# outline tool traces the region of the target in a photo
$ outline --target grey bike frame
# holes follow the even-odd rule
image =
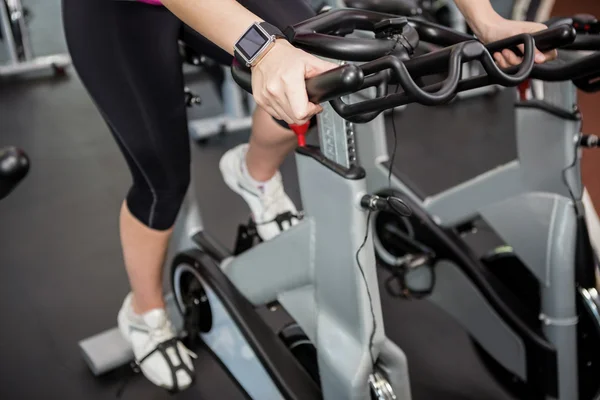
[[[368,213],[360,205],[360,200],[367,192],[367,181],[365,177],[357,179],[345,177],[311,156],[299,152],[295,155],[305,217],[300,223],[271,240],[260,244],[236,257],[226,259],[221,266],[228,278],[249,301],[258,306],[277,301],[294,318],[316,348],[324,400],[371,400],[369,380],[374,372],[372,360],[376,361],[376,370],[386,378],[398,399],[411,400],[407,361],[404,353],[385,336],[372,240],[364,239],[369,228]],[[201,334],[202,339],[253,399],[283,399],[278,389],[215,293],[193,266],[181,264],[174,270],[174,280],[178,283],[183,273],[192,273],[202,282],[211,308],[212,324],[210,332]],[[100,374],[132,359],[131,349],[115,328],[79,342],[84,356],[94,374]],[[342,166],[354,165],[353,146],[346,146],[353,128],[325,105],[329,112],[320,116],[319,135],[324,155],[333,162]],[[192,185],[177,221],[171,248],[173,254],[196,247],[194,236],[205,230]],[[173,310],[175,301],[184,307],[180,285],[175,284],[174,293],[168,296],[168,309]],[[181,316],[174,312],[171,316],[176,327],[182,329]]]
[[[368,213],[359,205],[361,197],[367,193],[366,178],[347,179],[311,156],[298,152],[296,159],[300,187],[305,216],[301,223],[269,241],[260,244],[236,257],[225,260],[222,267],[227,276],[247,299],[257,306],[277,301],[297,322],[317,349],[318,361],[324,400],[349,399],[370,400],[369,379],[373,371],[372,358],[376,360],[377,368],[387,378],[398,399],[411,399],[407,362],[404,353],[385,336],[376,271],[375,256],[371,239],[366,241]],[[207,292],[215,323],[210,333],[202,335],[203,340],[221,360],[252,398],[277,399],[281,396],[233,323],[209,286]],[[319,116],[319,134],[322,153],[330,160],[344,167],[354,166],[353,146],[348,146],[348,139],[352,134],[352,125],[346,123],[325,104],[327,112]],[[189,248],[191,238],[203,228],[196,202],[191,197],[182,215],[179,234],[181,249]],[[193,272],[191,266],[182,266],[180,273]],[[182,301],[176,287],[175,299]]]
[[[392,176],[392,187],[404,193],[430,214],[442,226],[450,228],[480,215],[514,251],[541,283],[542,310],[541,317],[546,335],[557,351],[558,358],[559,400],[570,400],[578,398],[577,375],[576,327],[577,321],[575,275],[576,207],[583,211],[583,186],[581,181],[579,140],[581,121],[562,118],[536,108],[516,107],[517,159],[443,192],[423,199],[416,194],[399,176]],[[429,299],[455,317],[499,363],[526,381],[524,345],[486,302],[477,289],[452,263],[445,261],[436,270],[438,276],[434,293]],[[359,160],[368,173],[367,186],[369,191],[377,192],[388,187],[388,167],[384,165],[389,159],[383,118],[379,117],[370,124],[355,126]],[[576,91],[571,82],[553,83],[561,94],[561,108],[571,113],[576,105]]]

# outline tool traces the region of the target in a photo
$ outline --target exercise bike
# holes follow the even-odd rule
[[[576,107],[576,88],[593,93],[600,90],[600,32],[597,20],[589,15],[550,21],[550,25],[567,23],[577,28],[577,40],[565,48],[572,56],[568,59],[534,67],[529,77],[551,83],[559,94],[553,103],[536,99],[516,103],[517,159],[436,195],[425,197],[398,170],[389,175],[390,166],[385,135],[368,138],[360,132],[361,126],[356,126],[358,156],[367,173],[367,189],[382,196],[392,195],[402,199],[414,211],[410,217],[398,217],[395,213],[381,212],[373,217],[375,251],[379,263],[392,273],[385,288],[399,298],[427,299],[451,315],[466,329],[484,362],[496,378],[519,398],[530,399],[590,400],[600,398],[600,302],[595,275],[597,260],[590,243],[584,206],[580,167],[580,147],[598,147],[598,137],[581,134],[581,116]],[[467,245],[466,237],[477,228],[492,229],[506,245],[481,258]],[[391,190],[387,188],[391,177]]]
[[[302,222],[275,238],[234,255],[219,246],[203,229],[196,203],[191,197],[184,208],[176,231],[184,250],[173,261],[171,275],[173,294],[171,298],[182,316],[180,328],[189,339],[199,338],[218,358],[249,397],[259,399],[369,399],[411,399],[407,363],[403,352],[384,335],[372,241],[367,239],[370,211],[390,209],[407,216],[406,205],[398,198],[380,198],[367,193],[365,171],[357,162],[354,143],[345,131],[335,130],[337,122],[320,119],[320,148],[304,145],[304,127],[296,127],[300,145],[296,158],[305,216]],[[460,44],[433,57],[410,59],[408,50],[388,37],[402,34],[408,44],[416,46],[419,39],[417,28],[394,16],[355,10],[339,10],[325,13],[288,29],[288,38],[295,45],[327,58],[367,62],[361,65],[348,64],[306,82],[311,101],[320,103],[372,87],[379,87],[381,96],[358,105],[347,105],[338,100],[331,102],[341,118],[355,122],[366,121],[387,109],[412,102],[434,105],[448,102],[460,87],[460,64],[477,59],[483,61],[490,78],[480,85],[497,84],[513,86],[526,79],[533,66],[534,40],[531,35],[521,35],[490,46],[497,49],[525,44],[525,59],[516,73],[509,75],[498,69],[483,44],[475,41]],[[112,330],[80,343],[90,367],[97,372],[112,362],[106,359],[112,352],[122,363],[127,357],[127,351],[116,354],[123,341]],[[443,71],[449,70],[449,76],[436,93],[423,92],[410,75],[421,68]],[[564,26],[536,35],[536,41],[559,47],[573,40],[572,28]],[[322,41],[332,30],[348,32],[358,29],[376,31],[376,39],[348,38]],[[249,91],[251,79],[248,71],[238,65],[232,69],[237,82]],[[290,321],[280,328],[269,325],[267,314],[280,313]],[[406,92],[385,96],[383,92],[389,83],[402,85]],[[421,35],[444,35],[449,32],[428,25]],[[331,155],[331,149],[341,142],[346,151]],[[323,190],[327,190],[332,201],[324,199]]]
[[[298,173],[306,216],[300,224],[272,240],[246,250],[234,256],[222,253],[207,237],[205,232],[198,232],[194,237],[201,249],[180,254],[173,263],[172,284],[176,300],[182,313],[187,316],[187,333],[198,334],[228,368],[252,398],[286,398],[294,394],[282,392],[283,382],[276,383],[272,393],[265,392],[270,382],[282,379],[265,353],[268,348],[279,347],[277,335],[261,321],[257,308],[266,304],[271,312],[285,312],[293,321],[279,332],[282,341],[297,358],[317,385],[324,399],[410,398],[407,370],[402,352],[385,338],[382,327],[371,243],[364,235],[368,228],[369,211],[388,209],[405,216],[409,210],[397,199],[367,195],[364,171],[358,164],[353,141],[345,131],[336,130],[334,122],[319,119],[320,148],[305,146],[303,128],[296,129],[300,145],[297,154]],[[320,102],[374,86],[381,88],[394,81],[406,88],[406,92],[366,101],[359,105],[349,105],[334,99],[333,104],[340,116],[355,122],[366,120],[388,108],[415,101],[433,105],[446,102],[454,96],[460,77],[459,68],[450,68],[450,76],[436,94],[423,92],[403,70],[413,72],[421,67],[445,70],[449,58],[462,63],[474,58],[492,60],[482,44],[473,42],[437,58],[398,61],[408,56],[407,50],[358,66],[351,64],[306,82],[312,101]],[[406,20],[390,20],[387,15],[350,10],[326,13],[291,28],[287,32],[292,43],[325,57],[364,61],[391,52],[394,41],[380,39],[401,32],[415,45],[418,38]],[[379,39],[348,39],[325,45],[324,32],[350,27],[378,31]],[[494,83],[513,85],[529,74],[531,57],[528,53],[519,73],[508,78],[492,62],[484,62]],[[250,76],[246,70],[238,66],[233,68],[234,77],[246,90],[250,90]],[[546,33],[553,41],[569,39],[572,30],[566,26],[556,31]],[[525,37],[504,43],[508,46],[524,41],[529,54],[534,44]],[[341,200],[323,202],[322,192],[325,187]],[[346,151],[332,154],[328,151],[343,142]],[[255,331],[269,332],[263,346]],[[369,114],[363,114],[361,107],[373,107]],[[228,338],[226,347],[221,344],[223,336]],[[352,288],[344,292],[333,287]],[[305,351],[293,351],[302,345]]]

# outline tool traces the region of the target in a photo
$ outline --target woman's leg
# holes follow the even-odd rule
[[[121,206],[119,222],[120,230],[120,236],[124,260],[132,292],[132,308],[135,313],[140,315],[154,309],[161,309],[165,308],[162,285],[163,271],[163,266],[172,229],[160,230],[152,229],[138,220],[130,211],[125,200]]]
[[[275,175],[287,155],[295,148],[296,140],[294,133],[278,124],[273,118],[260,107],[256,107],[253,117],[253,124],[246,159],[249,175],[257,181],[262,182],[267,181]],[[224,65],[231,65],[232,57],[227,53],[190,28],[186,26],[182,34],[182,38],[186,44],[196,51]],[[253,4],[260,0],[252,2],[245,0],[239,2],[261,17],[267,19],[264,15],[267,11],[279,16],[283,11],[280,2],[276,2],[275,7],[257,7]],[[290,6],[296,15],[305,16],[299,20],[310,18],[313,14],[312,9],[304,4],[304,0],[293,0],[285,2],[286,8]],[[275,20],[280,20],[278,25],[282,28],[297,21],[285,15],[283,17],[271,18],[271,23]],[[265,0],[267,5],[271,4],[271,0]]]
[[[261,108],[257,107],[253,116],[253,125],[247,153],[246,154],[246,163],[249,175],[255,180],[261,182],[266,182],[274,176],[288,154],[296,148],[296,136],[292,131],[281,126],[265,111]]]
[[[285,158],[295,147],[296,139],[292,131],[283,128],[278,124],[261,108],[257,107],[254,117],[252,133],[246,157],[246,162],[249,175],[257,181],[267,181],[274,176]],[[310,5],[308,0],[290,0],[285,2],[278,0],[238,0],[241,4],[267,22],[274,25],[283,30],[289,26],[314,16],[315,12]]]
[[[258,106],[254,114],[252,132],[249,144],[243,144],[227,152],[221,160],[220,167],[224,180],[231,189],[242,197],[250,207],[259,234],[263,240],[269,240],[297,222],[296,207],[286,194],[278,170],[286,156],[295,148],[296,139],[292,131],[281,127],[276,121]],[[306,0],[237,0],[243,5],[260,17],[283,30],[290,25],[314,16],[314,12]],[[184,32],[184,40],[197,51],[227,65],[231,63],[231,57],[226,53],[187,27]]]
[[[136,3],[101,0],[63,0],[63,16],[67,41],[75,68],[110,128],[127,162],[134,181],[121,208],[120,225],[124,259],[133,294],[127,297],[118,317],[119,329],[131,343],[138,362],[148,356],[141,366],[142,372],[155,384],[169,388],[184,388],[192,382],[191,360],[182,344],[175,341],[173,329],[166,317],[162,292],[162,269],[171,229],[189,184],[190,168],[189,142],[183,91],[183,81],[177,41],[182,24],[166,9]],[[166,362],[167,350],[171,355],[175,369]],[[155,351],[160,343],[166,343],[166,352]]]

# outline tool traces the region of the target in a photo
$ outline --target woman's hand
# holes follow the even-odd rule
[[[287,123],[300,125],[305,123],[313,116],[322,111],[322,106],[309,102],[306,90],[305,79],[312,77],[334,68],[338,67],[338,65],[324,61],[301,50],[294,47],[285,40],[277,40],[273,47],[252,69],[252,83],[253,95],[256,102],[260,106],[272,116]]]
[[[501,17],[479,29],[474,29],[479,39],[485,43],[496,41],[512,36],[524,33],[534,33],[548,28],[547,26],[539,23],[508,20]],[[501,52],[495,53],[493,56],[500,67],[505,68],[520,64],[522,59],[513,52],[506,49]],[[556,50],[544,53],[536,49],[535,62],[539,64],[555,59],[557,55]],[[519,48],[522,52],[524,47],[520,44]]]

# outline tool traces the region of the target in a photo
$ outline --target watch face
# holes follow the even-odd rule
[[[237,50],[248,60],[252,60],[257,54],[260,50],[271,38],[263,32],[260,28],[255,25],[253,25],[242,38],[238,41],[237,46]]]

